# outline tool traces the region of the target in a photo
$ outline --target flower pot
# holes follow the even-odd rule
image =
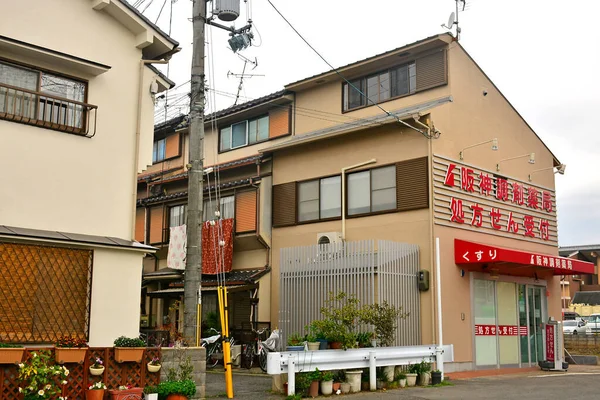
[[[153,365],[150,363],[147,364],[148,371],[152,373],[156,373],[156,372],[160,371],[161,367],[161,365]]]
[[[362,370],[353,370],[351,371],[346,371],[346,375],[347,379],[350,384],[350,392],[353,393],[360,392],[361,388],[361,378]]]
[[[0,364],[17,364],[21,363],[23,356],[24,348],[0,348]]]
[[[308,342],[308,350],[311,351],[315,351],[320,349],[320,342]]]
[[[188,400],[188,397],[184,395],[180,394],[169,394],[166,399],[169,400]]]
[[[416,373],[408,373],[406,374],[407,378],[407,386],[411,387],[416,385],[417,375]]]
[[[142,360],[145,348],[143,347],[115,347],[115,360],[120,363],[125,362],[135,362],[140,363]]]
[[[103,389],[99,389],[97,390],[86,390],[85,395],[86,400],[103,400],[105,390]]]
[[[384,372],[384,376],[386,377],[387,381],[387,382],[391,382],[394,380],[395,366],[385,366],[383,370]]]
[[[386,382],[381,380],[377,380],[376,382],[376,386],[377,390],[380,390],[386,388]]]
[[[152,393],[150,394],[145,394],[145,400],[158,400],[158,393]]]
[[[362,381],[361,383],[361,387],[362,391],[369,391],[370,389],[370,383],[368,382]]]
[[[104,373],[105,367],[103,366],[99,368],[94,368],[90,367],[89,370],[91,375],[96,376],[102,375]]]
[[[400,379],[399,382],[400,387],[402,388],[406,387],[407,383],[407,379]]]
[[[332,391],[336,391],[341,389],[341,383],[339,382],[333,382],[332,387]]]
[[[55,359],[58,364],[71,363],[76,363],[81,364],[84,362],[85,358],[88,348],[65,348],[55,347]]]
[[[342,349],[343,347],[341,342],[331,342],[331,349]]]
[[[330,381],[321,381],[320,384],[321,393],[324,395],[331,395],[333,392],[333,380],[328,380]]]
[[[425,386],[429,385],[431,377],[430,373],[428,372],[423,372],[419,374],[419,385],[421,386]]]
[[[122,390],[108,390],[112,400],[122,400],[141,399],[141,397],[143,392],[143,388],[134,387],[134,388]]]
[[[441,371],[435,371],[431,373],[431,381],[432,385],[436,385],[441,383],[442,381],[442,375]]]
[[[346,382],[342,382],[341,385],[341,392],[344,394],[350,393],[351,388],[350,383]]]
[[[309,387],[308,396],[311,397],[317,397],[319,393],[319,381],[312,381]]]
[[[320,344],[320,350],[326,350],[328,346],[328,343],[326,339],[317,339],[317,340]]]
[[[304,346],[302,345],[298,345],[292,346],[288,345],[287,347],[287,351],[302,351],[304,350]]]

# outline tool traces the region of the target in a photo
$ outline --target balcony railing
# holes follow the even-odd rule
[[[77,101],[49,95],[45,93],[34,91],[0,83],[0,119],[38,126],[88,137],[93,137],[96,132],[96,126],[97,106]]]

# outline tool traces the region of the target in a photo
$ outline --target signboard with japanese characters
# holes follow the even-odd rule
[[[480,336],[520,336],[528,336],[528,329],[526,326],[518,327],[519,326],[501,325],[498,326],[494,325],[475,325],[475,335]]]
[[[433,161],[434,215],[436,224],[514,238],[556,246],[557,242],[556,204],[554,190],[514,179],[489,171],[435,155]]]
[[[556,325],[547,324],[546,327],[546,360],[552,362],[555,360],[555,345],[554,330],[556,326]]]

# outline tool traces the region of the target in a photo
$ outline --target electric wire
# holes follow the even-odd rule
[[[151,6],[154,0],[150,0],[148,4],[146,6],[143,11],[141,11],[142,14]]]
[[[164,0],[163,4],[156,19],[154,24],[156,25],[161,15],[165,5],[166,5],[167,0]]]

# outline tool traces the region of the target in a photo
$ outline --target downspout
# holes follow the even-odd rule
[[[433,207],[434,203],[433,198],[434,194],[433,187],[433,141],[430,137],[428,141],[429,178],[429,215],[430,256],[431,275],[436,288],[439,283],[439,278],[436,272],[436,268],[433,268],[435,257],[435,248],[436,242],[434,236],[434,211]],[[434,291],[431,291],[431,307],[432,341],[435,345],[437,339],[436,330],[436,316],[435,311],[436,309],[435,302],[436,304]],[[440,331],[441,327],[439,327]]]
[[[139,152],[141,132],[142,96],[143,98],[143,84],[144,66],[150,64],[167,64],[169,60],[141,60],[140,63],[139,75],[138,96],[137,118],[136,125],[136,130],[134,152],[134,168],[133,179],[132,202],[132,215],[131,236],[132,240],[135,240],[136,211],[137,195],[137,178],[138,174]]]
[[[372,159],[367,161],[347,167],[341,169],[342,199],[342,240],[345,241],[346,235],[345,236],[346,226],[346,217],[345,219],[346,211],[346,197],[345,190],[346,192],[345,183],[345,175],[346,171],[350,170],[366,165],[371,164],[376,162],[376,159]]]

